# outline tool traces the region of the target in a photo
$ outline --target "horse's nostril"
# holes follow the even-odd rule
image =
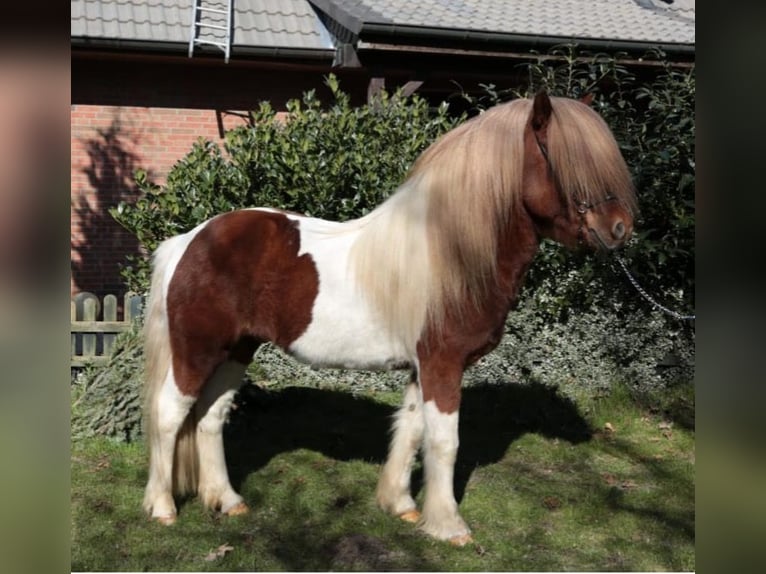
[[[613,237],[616,239],[622,239],[625,235],[625,224],[621,221],[619,221],[614,224],[612,231]]]

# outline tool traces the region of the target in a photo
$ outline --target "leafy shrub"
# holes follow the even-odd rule
[[[338,221],[362,215],[383,201],[398,186],[415,157],[432,141],[464,118],[450,118],[445,104],[432,111],[422,98],[383,94],[375,103],[353,109],[332,75],[327,80],[334,102],[324,107],[312,91],[288,104],[286,117],[280,119],[267,102],[252,114],[253,125],[228,131],[223,148],[202,139],[173,167],[164,186],[156,186],[140,170],[135,177],[143,196],[133,203],[121,203],[111,215],[135,234],[148,253],[165,238],[187,230],[215,214],[242,207],[273,206]],[[466,372],[465,384],[533,380],[557,386],[571,396],[607,392],[614,384],[625,385],[637,395],[661,391],[694,380],[694,327],[659,314],[642,300],[619,272],[611,272],[612,261],[589,253],[568,253],[555,243],[544,240],[523,290],[519,310],[510,314],[501,346]],[[641,210],[635,235],[622,254],[645,287],[667,305],[689,310],[694,304],[695,74],[693,69],[677,69],[663,62],[661,52],[656,54],[660,71],[648,81],[639,80],[614,57],[579,55],[573,45],[553,49],[554,61],[543,58],[527,65],[529,84],[504,91],[488,84],[482,98],[470,98],[476,110],[514,97],[527,96],[545,87],[551,94],[578,97],[593,92],[595,107],[610,125],[633,172]],[[73,437],[98,433],[127,439],[140,432],[140,336],[136,332],[124,335],[124,346],[106,367],[85,370],[73,386]],[[407,376],[400,373],[363,373],[313,369],[295,362],[268,344],[258,351],[250,379],[265,384],[301,384],[322,388],[348,384],[350,389],[383,389],[399,387]],[[149,265],[145,257],[137,257],[123,271],[128,288],[140,292],[147,290]]]

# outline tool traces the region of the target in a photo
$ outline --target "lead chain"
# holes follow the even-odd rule
[[[629,271],[624,261],[620,257],[615,254],[614,257],[620,265],[632,284],[641,295],[651,304],[657,309],[679,320],[695,320],[697,315],[684,315],[668,308],[660,304],[645,291]]]

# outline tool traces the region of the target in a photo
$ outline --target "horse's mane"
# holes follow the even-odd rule
[[[391,334],[413,350],[426,323],[440,324],[447,308],[459,313],[461,304],[467,300],[479,302],[495,280],[499,237],[512,223],[521,208],[524,153],[524,132],[532,107],[531,99],[520,99],[493,107],[445,134],[431,145],[415,162],[403,183],[389,199],[356,223],[361,231],[351,251],[350,265],[360,288],[379,312]],[[594,190],[609,190],[621,199],[632,197],[629,174],[612,135],[600,116],[581,103],[563,98],[551,98],[553,113],[548,139],[550,159],[562,190],[570,190],[584,200],[590,199]],[[609,158],[611,167],[595,162],[602,157]]]

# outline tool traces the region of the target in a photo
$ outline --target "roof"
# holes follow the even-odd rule
[[[438,47],[470,42],[490,48],[506,41],[534,46],[572,41],[584,46],[633,47],[677,47],[693,52],[695,40],[695,0],[263,0],[233,0],[234,11],[233,22],[232,55],[250,50],[314,51],[328,57],[345,44],[356,46],[375,43],[406,44],[416,37]],[[71,0],[71,35],[73,43],[144,47],[172,46],[177,50],[188,44],[193,0]],[[204,4],[223,4],[226,0],[205,0]]]
[[[98,40],[116,40],[125,43],[181,43],[188,45],[190,35],[193,0],[71,0],[71,38]],[[261,47],[327,51],[331,56],[334,51],[334,46],[331,38],[307,0],[234,0],[232,47]],[[204,1],[206,6],[223,7],[223,0]]]
[[[381,30],[385,27],[395,28],[399,34],[407,34],[416,28],[436,30],[455,30],[548,37],[564,39],[617,41],[662,44],[695,44],[695,0],[417,0],[311,0],[316,6],[353,33],[364,36],[365,30]]]

